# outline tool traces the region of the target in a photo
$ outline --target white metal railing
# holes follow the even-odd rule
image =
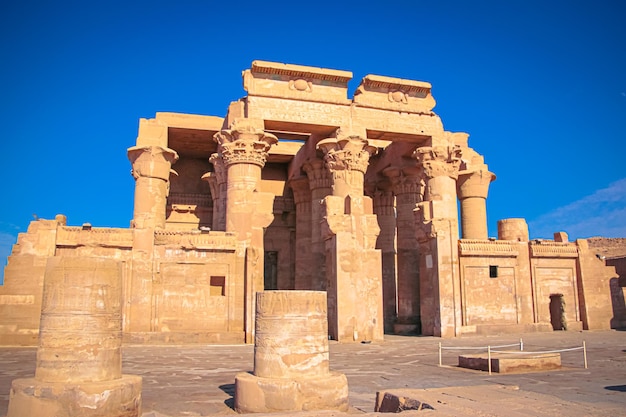
[[[498,353],[532,355],[555,353],[582,350],[583,352],[583,358],[584,368],[588,369],[586,345],[585,341],[582,342],[582,346],[578,347],[566,348],[556,350],[538,351],[524,351],[524,346],[523,341],[520,337],[520,342],[513,344],[490,346],[464,347],[442,346],[441,342],[439,342],[439,366],[442,367],[442,350],[472,350],[487,351],[488,357],[488,371],[490,376],[492,374],[491,355],[493,353]],[[492,350],[509,347],[513,347],[515,346],[519,346],[519,351],[508,350],[504,351],[498,350]]]

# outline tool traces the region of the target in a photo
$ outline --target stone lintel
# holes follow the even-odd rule
[[[361,83],[357,89],[353,100],[355,104],[360,106],[394,110],[410,113],[421,113],[430,114],[435,105],[435,101],[431,93],[431,84],[426,82],[417,81],[374,75],[368,75],[362,79]]]
[[[365,107],[361,106],[351,107],[349,101],[342,103],[316,102],[301,100],[292,100],[285,97],[269,96],[247,96],[247,116],[265,120],[265,130],[296,132],[307,134],[315,134],[321,137],[329,137],[339,126],[348,126],[356,122],[367,130],[367,139],[374,139],[387,142],[398,141],[412,143],[423,146],[430,146],[436,138],[442,138],[438,141],[447,145],[449,141],[444,136],[443,125],[440,118],[434,114],[400,112],[396,110]]]
[[[224,118],[215,116],[200,115],[169,112],[157,112],[154,119],[158,124],[171,128],[193,129],[200,130],[217,131],[221,130],[224,122]]]
[[[351,101],[347,97],[347,83],[352,77],[352,73],[347,71],[327,69],[297,65],[258,61],[253,61],[251,69],[245,70],[243,74],[244,89],[252,96],[278,97],[301,100],[347,104]]]

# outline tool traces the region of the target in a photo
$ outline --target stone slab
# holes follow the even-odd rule
[[[497,353],[491,353],[491,367],[492,372],[501,373],[526,372],[538,372],[557,369],[561,369],[561,357],[560,353],[533,354],[527,354],[513,353],[509,354]],[[479,354],[460,355],[458,359],[459,361],[459,367],[484,371],[488,371],[489,363],[487,352]]]

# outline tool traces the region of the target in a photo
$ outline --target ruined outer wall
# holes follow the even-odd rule
[[[119,229],[64,226],[64,222],[40,220],[31,223],[28,232],[20,235],[5,270],[5,283],[0,288],[0,345],[37,345],[45,267],[48,257],[101,257],[120,261],[122,270],[122,309],[124,341],[140,343],[160,342],[181,343],[243,343],[244,292],[243,277],[245,253],[232,234],[221,232],[206,233],[157,231],[153,233],[154,242],[149,283],[137,281],[132,249],[134,229]],[[147,315],[137,313],[149,310]]]
[[[604,259],[588,248],[585,239],[574,242],[500,240],[495,241],[461,239],[459,243],[462,302],[462,326],[459,334],[529,331],[551,331],[550,295],[562,294],[565,302],[565,315],[568,330],[595,330],[626,327],[625,287],[626,283],[626,258]]]
[[[232,234],[224,232],[196,233],[167,231],[155,231],[155,241],[151,289],[149,291],[149,299],[144,298],[142,302],[149,302],[151,314],[149,317],[131,312],[127,320],[132,326],[132,330],[124,334],[125,341],[136,343],[243,343],[243,300],[244,296],[243,273],[244,253]],[[131,283],[131,296],[136,297],[141,289],[134,289]]]
[[[626,265],[625,258],[611,260],[607,259],[601,259],[603,255],[596,256],[599,252],[594,248],[589,247],[587,240],[581,239],[577,241],[580,256],[578,289],[580,298],[582,302],[581,314],[584,321],[584,329],[591,330],[600,330],[612,328],[626,328],[626,307],[624,301],[625,297]]]
[[[19,234],[17,242],[14,246],[5,268],[4,285],[0,286],[0,345],[23,345],[34,346],[38,344],[39,321],[41,310],[44,277],[47,258],[54,255],[57,230],[57,220],[37,220],[30,223],[27,233]]]
[[[476,326],[489,325],[514,325],[526,323],[532,323],[532,305],[529,299],[524,299],[523,294],[530,290],[528,276],[519,265],[520,248],[517,242],[505,241],[471,240],[465,239],[460,241],[460,259],[461,283],[464,333],[476,332]]]

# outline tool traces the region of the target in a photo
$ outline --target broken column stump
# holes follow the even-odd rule
[[[39,341],[35,378],[14,379],[11,388],[7,417],[35,416],[40,417],[137,417],[141,415],[141,376],[122,375],[121,356],[122,327],[121,304],[121,264],[113,259],[80,257],[53,257],[48,260],[45,273]]]
[[[348,386],[345,374],[329,371],[328,326],[326,293],[319,291],[266,291],[257,293],[256,304],[254,373],[239,373],[235,380],[235,410],[241,413],[319,410],[348,411]]]

